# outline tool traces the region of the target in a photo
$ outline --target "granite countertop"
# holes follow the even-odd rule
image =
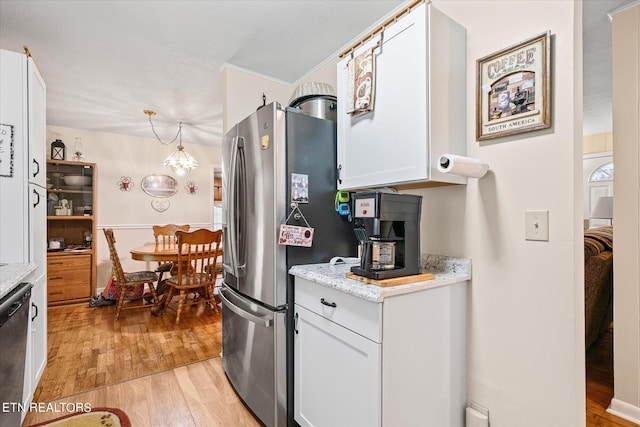
[[[10,263],[5,265],[0,265],[0,299],[1,299],[8,294],[17,286],[21,283],[21,281],[37,268],[37,265],[33,263]]]
[[[421,254],[421,272],[435,274],[435,279],[394,286],[382,287],[363,283],[353,279],[349,279],[344,276],[354,264],[340,264],[332,265],[328,263],[318,264],[298,265],[290,268],[289,273],[293,275],[355,296],[373,302],[382,302],[385,297],[413,292],[425,289],[453,284],[471,279],[471,260],[469,259],[427,254]]]

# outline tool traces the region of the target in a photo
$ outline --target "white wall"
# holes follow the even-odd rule
[[[225,66],[222,71],[223,95],[223,133],[226,133],[229,129],[252,113],[263,104],[262,98],[263,92],[266,97],[266,103],[278,102],[284,107],[289,104],[289,98],[292,92],[291,85],[284,82],[251,72],[237,67]]]
[[[421,242],[421,251],[472,258],[473,268],[468,311],[468,399],[488,408],[492,426],[577,426],[585,424],[583,273],[581,180],[582,114],[581,4],[570,1],[434,1],[433,5],[467,28],[467,154],[488,161],[491,171],[481,180],[470,179],[467,186],[433,188],[414,192],[424,196]],[[500,139],[480,144],[475,141],[476,59],[548,30],[552,33],[552,129]],[[524,241],[524,211],[529,210],[549,209],[550,242]]]
[[[267,104],[276,101],[280,103],[283,108],[289,105],[295,88],[302,82],[322,82],[331,84],[335,90],[337,77],[335,70],[338,58],[331,58],[326,61],[294,83],[287,83],[236,67],[226,66],[222,69],[223,91],[223,129],[225,133],[233,126],[256,110],[262,103],[262,94],[265,94]]]
[[[97,177],[97,202],[94,207],[94,213],[97,217],[97,236],[93,236],[97,246],[97,262],[98,266],[97,289],[103,288],[108,280],[110,271],[109,253],[102,227],[113,227],[117,243],[118,253],[122,260],[124,271],[142,270],[156,267],[146,263],[131,260],[129,250],[153,240],[152,226],[170,223],[190,224],[195,228],[211,228],[214,219],[213,208],[213,167],[221,165],[220,149],[182,142],[185,148],[200,164],[198,168],[181,177],[160,164],[176,149],[176,143],[163,145],[154,138],[143,138],[110,133],[94,132],[69,128],[47,126],[47,143],[60,137],[67,146],[67,160],[71,158],[75,137],[81,137],[84,148],[84,157],[87,162],[96,163]],[[170,175],[178,181],[180,191],[167,199],[170,203],[169,209],[161,213],[152,208],[151,203],[155,198],[144,193],[141,188],[141,181],[145,176],[157,173]],[[124,176],[129,176],[134,185],[131,191],[121,191],[117,183]],[[188,181],[195,181],[198,189],[195,195],[188,194],[184,188]]]
[[[640,156],[640,57],[640,3],[613,16],[612,38],[613,76],[613,133],[617,141],[614,152],[615,177],[614,184],[614,219],[615,230],[624,230],[624,234],[615,232],[614,284],[614,397],[610,407],[616,414],[640,423],[640,265],[640,227],[638,219],[640,215],[640,187],[639,182]]]

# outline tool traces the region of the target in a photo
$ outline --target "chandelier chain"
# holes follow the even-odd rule
[[[155,136],[159,142],[164,145],[168,145],[174,142],[179,138],[180,138],[180,146],[181,144],[181,138],[182,122],[179,122],[179,127],[177,132],[174,138],[170,141],[163,141],[159,136],[155,129],[155,128],[151,119],[151,115],[147,115],[153,132]]]

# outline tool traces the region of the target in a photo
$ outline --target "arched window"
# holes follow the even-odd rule
[[[614,169],[613,162],[608,162],[595,169],[592,173],[588,182],[608,181],[613,180],[614,176]]]

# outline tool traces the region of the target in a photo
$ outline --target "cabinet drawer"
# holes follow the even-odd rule
[[[48,298],[49,302],[53,302],[81,298],[86,298],[90,297],[91,289],[91,255],[88,254],[84,255],[62,256],[48,257],[47,269]]]
[[[295,278],[295,303],[302,306],[319,315],[378,343],[382,341],[381,321],[382,317],[382,305],[359,298],[352,295],[299,278]]]
[[[48,302],[54,302],[82,298],[90,298],[90,287],[89,282],[82,284],[63,284],[55,285],[49,280],[48,287]]]
[[[86,285],[90,284],[91,280],[91,272],[89,268],[86,268],[81,270],[61,271],[56,272],[48,270],[47,278],[48,286],[67,285],[72,285],[81,284]]]
[[[65,273],[70,270],[81,269],[90,269],[91,263],[91,257],[90,253],[85,255],[81,255],[59,256],[49,257],[47,261],[47,266],[49,275],[54,274],[56,275]]]

